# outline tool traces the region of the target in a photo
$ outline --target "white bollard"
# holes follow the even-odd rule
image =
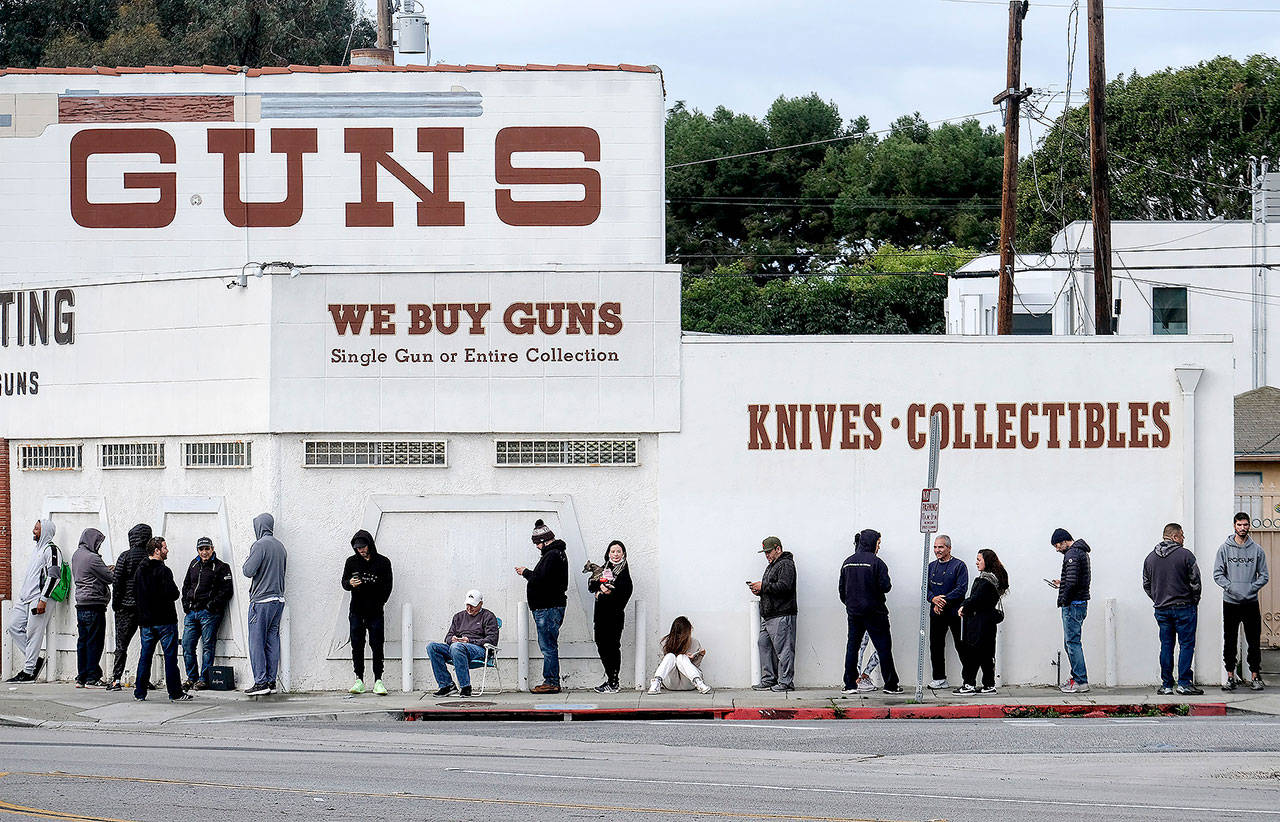
[[[413,615],[411,603],[405,602],[402,607],[401,645],[402,649],[402,691],[408,693],[414,691],[413,672],[413,665],[415,650],[413,631]]]
[[[1116,687],[1118,682],[1117,640],[1116,598],[1108,598],[1104,602],[1105,656],[1105,683],[1107,687]]]
[[[10,600],[2,600],[0,604],[0,680],[6,680],[12,676],[12,639],[9,629],[12,622],[14,603]]]
[[[753,686],[761,683],[761,659],[758,641],[761,624],[758,600],[752,600],[749,604],[748,620],[749,624],[749,658],[750,664],[749,681]]]
[[[288,692],[290,688],[291,674],[290,610],[287,602],[282,611],[279,633],[280,643],[280,657],[278,669],[278,679],[277,684],[279,692]]]
[[[517,631],[518,667],[517,671],[518,677],[518,690],[524,692],[529,691],[529,652],[528,648],[530,613],[526,606],[522,603],[518,610]]]
[[[645,604],[642,600],[636,602],[635,611],[635,655],[634,655],[636,690],[642,690],[645,686],[645,680],[647,673],[647,617]]]

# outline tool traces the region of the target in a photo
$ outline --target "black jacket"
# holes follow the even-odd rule
[[[134,582],[137,569],[148,557],[146,545],[152,534],[152,528],[146,524],[137,524],[128,533],[129,548],[115,563],[113,578],[113,610],[118,611],[135,611],[137,606],[134,591]]]
[[[215,551],[207,562],[201,560],[199,556],[195,557],[188,566],[181,594],[183,609],[187,612],[205,610],[221,616],[232,596],[233,590],[233,574],[229,565],[219,560]]]
[[[984,640],[989,641],[993,640],[997,631],[997,607],[1000,597],[997,585],[991,581],[990,577],[980,573],[974,580],[969,595],[961,606],[963,610],[962,641],[970,645],[980,645]]]
[[[177,624],[177,616],[174,604],[179,598],[180,594],[171,571],[163,561],[148,557],[138,568],[135,574],[133,590],[135,595],[139,627],[151,627]]]
[[[629,562],[623,566],[621,571],[617,573],[612,586],[612,592],[605,594],[598,594],[600,587],[600,580],[592,580],[588,582],[588,590],[593,593],[598,593],[595,599],[594,612],[595,620],[615,621],[621,618],[624,610],[633,593],[633,585],[629,569]]]
[[[529,609],[534,610],[565,607],[567,603],[566,593],[568,585],[568,566],[566,554],[566,545],[563,540],[556,539],[543,548],[541,558],[533,569],[526,568],[523,575],[527,582],[527,598]]]
[[[1063,554],[1057,600],[1057,607],[1063,607],[1079,601],[1088,601],[1090,597],[1091,572],[1090,546],[1081,538],[1073,542]]]
[[[846,606],[847,613],[854,616],[887,615],[886,595],[891,589],[892,585],[887,565],[875,552],[873,546],[865,549],[861,547],[846,559],[842,567],[839,583],[839,598]]]
[[[392,593],[393,583],[392,564],[388,558],[378,553],[373,537],[366,530],[358,530],[351,539],[353,555],[347,558],[343,569],[341,583],[343,589],[352,592],[349,613],[362,616],[378,616]],[[369,545],[368,559],[361,557],[355,547],[356,542],[362,540]],[[356,576],[360,577],[361,585],[351,586],[351,579]]]
[[[762,575],[760,596],[760,614],[762,619],[771,619],[776,617],[797,614],[796,583],[796,570],[792,553],[784,550],[778,558],[767,566]]]

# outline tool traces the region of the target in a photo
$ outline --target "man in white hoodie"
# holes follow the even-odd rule
[[[61,554],[53,539],[56,529],[52,519],[43,519],[36,522],[32,530],[35,546],[31,554],[15,606],[10,632],[25,656],[24,668],[7,681],[12,682],[30,682],[36,679],[44,663],[40,653],[46,627],[52,614],[50,595],[60,580]]]

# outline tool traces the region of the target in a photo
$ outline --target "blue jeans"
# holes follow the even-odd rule
[[[482,661],[485,657],[485,649],[481,646],[471,643],[456,642],[449,644],[433,642],[427,645],[427,652],[437,684],[441,689],[452,684],[447,665],[452,662],[457,679],[457,683],[460,688],[470,687],[470,666],[472,661]]]
[[[1088,601],[1076,601],[1060,608],[1063,629],[1065,650],[1070,664],[1071,678],[1078,684],[1088,684],[1088,677],[1081,640],[1082,626],[1087,615]]]
[[[105,606],[99,608],[77,607],[77,683],[100,681],[104,675],[100,663],[104,648],[106,619]]]
[[[136,698],[145,699],[150,678],[152,658],[156,645],[160,645],[163,654],[166,685],[169,697],[173,699],[182,695],[181,681],[178,670],[177,655],[178,640],[177,625],[173,624],[140,628],[141,647],[134,692]]]
[[[280,655],[280,643],[279,628],[285,603],[276,602],[251,603],[248,614],[249,648],[251,666],[254,677],[254,684],[275,683],[277,678]]]
[[[538,644],[543,656],[543,679],[545,684],[560,686],[560,676],[558,650],[558,638],[565,611],[563,607],[532,610],[537,633]]]
[[[1178,670],[1177,685],[1184,686],[1192,686],[1192,661],[1198,617],[1196,606],[1157,608],[1153,611],[1158,625],[1161,646],[1160,661],[1162,687],[1173,687],[1173,661],[1175,636],[1179,648],[1178,655]]]
[[[194,610],[186,614],[184,621],[184,632],[182,638],[182,644],[187,680],[202,680],[208,685],[215,654],[216,639],[222,617],[220,613],[216,613],[206,610]],[[202,644],[201,664],[197,665],[196,650],[197,641]]]

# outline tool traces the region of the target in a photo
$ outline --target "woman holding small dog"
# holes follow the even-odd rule
[[[604,564],[588,583],[588,589],[595,595],[594,618],[594,637],[605,673],[606,680],[594,689],[597,693],[618,693],[621,658],[620,642],[624,624],[624,610],[633,593],[633,585],[626,557],[626,546],[620,541],[614,540],[607,546]]]

